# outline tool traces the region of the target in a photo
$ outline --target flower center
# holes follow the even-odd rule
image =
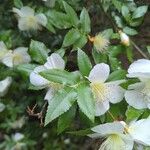
[[[19,54],[14,54],[13,59],[14,64],[18,64],[22,62],[23,58],[23,56]]]
[[[28,16],[26,19],[27,26],[30,28],[33,28],[37,26],[37,20],[35,16]]]
[[[125,144],[121,137],[119,135],[115,134],[111,134],[102,144],[100,148],[100,150],[124,150],[125,148]]]
[[[63,86],[62,84],[51,82],[49,85],[49,87],[52,87],[55,91],[56,89],[56,91],[61,89]]]
[[[108,89],[107,89],[105,84],[104,83],[100,83],[94,82],[96,83],[91,83],[90,85],[95,98],[101,101],[103,101],[105,99],[106,95],[106,94],[108,91]]]

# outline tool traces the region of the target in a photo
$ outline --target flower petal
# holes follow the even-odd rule
[[[20,10],[22,14],[22,18],[23,17],[33,16],[34,14],[34,10],[31,8],[27,6],[23,7],[20,9]]]
[[[7,50],[7,48],[4,42],[2,41],[0,41],[0,51],[3,50]]]
[[[45,96],[44,100],[47,100],[48,102],[48,104],[53,97],[55,92],[56,91],[52,88],[49,88]]]
[[[149,130],[150,126],[150,118],[146,119],[142,119],[138,121],[131,123],[131,125],[129,127],[129,133],[135,141],[141,144],[149,146],[150,144],[150,134]]]
[[[4,96],[7,92],[9,87],[10,86],[12,82],[12,78],[10,77],[5,78],[4,80],[0,81],[0,97]]]
[[[102,115],[106,112],[108,111],[110,106],[109,105],[109,101],[107,100],[102,101],[98,100],[96,100],[95,107],[95,112],[96,114],[94,115],[98,116]]]
[[[108,65],[104,63],[100,63],[100,64],[95,65],[93,69],[91,71],[88,78],[90,82],[105,82],[107,79],[109,75],[110,71],[110,69]]]
[[[13,55],[12,51],[8,51],[8,53],[3,57],[1,61],[2,61],[2,63],[9,67],[13,67]]]
[[[39,66],[35,68],[33,72],[31,72],[30,76],[30,80],[31,84],[33,84],[35,86],[39,86],[40,87],[45,86],[46,87],[49,83],[50,82],[38,74],[40,72],[45,70],[47,69],[43,66]]]
[[[65,62],[64,61],[59,54],[55,53],[54,53],[52,54],[51,55],[51,56],[47,58],[47,62],[43,65],[48,69],[64,69],[65,67]]]
[[[42,14],[39,14],[35,16],[37,19],[38,23],[44,26],[46,26],[47,22],[47,19],[45,15],[41,13]]]
[[[106,96],[111,103],[116,103],[120,102],[123,98],[124,96],[125,90],[117,84],[116,84],[109,82],[107,83],[105,83],[107,88],[107,92],[108,90],[107,95],[108,96]]]
[[[29,54],[27,53],[28,49],[29,48],[24,47],[20,47],[18,48],[13,51],[14,59],[13,58],[14,65],[16,65],[24,63],[29,63],[31,60],[31,58]],[[19,56],[21,58],[19,60],[15,59],[16,56]]]
[[[18,28],[22,31],[29,30],[30,29],[28,25],[27,26],[27,22],[26,19],[22,18],[21,17],[18,21]]]
[[[128,104],[133,107],[137,109],[142,109],[147,108],[146,100],[145,102],[144,100],[144,96],[142,95],[143,94],[138,91],[134,90],[129,90],[131,91],[126,91],[125,94],[125,98]]]
[[[93,131],[100,134],[100,135],[105,136],[112,134],[118,134],[123,133],[124,129],[124,126],[119,122],[116,121],[112,123],[107,123],[96,126],[91,129]]]
[[[136,61],[131,64],[128,70],[129,75],[127,76],[130,77],[136,77],[144,75],[146,76],[147,74],[150,78],[150,60],[142,59],[140,59]]]

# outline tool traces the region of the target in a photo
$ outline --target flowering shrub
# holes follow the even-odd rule
[[[30,1],[12,0],[4,2],[0,8],[0,19],[1,23],[0,40],[0,127],[0,142],[1,140],[0,149],[9,150],[29,150],[35,149],[39,150],[64,149],[69,149],[74,150],[78,149],[121,150],[148,150],[150,146],[150,134],[149,130],[150,124],[150,67],[149,52],[150,48],[147,44],[147,49],[141,49],[137,44],[139,42],[134,40],[134,36],[138,34],[138,27],[142,25],[144,17],[148,10],[148,5],[138,5],[132,0],[98,0],[92,1],[70,0],[48,0]]]

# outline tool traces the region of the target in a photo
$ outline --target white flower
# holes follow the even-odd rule
[[[8,53],[8,50],[6,46],[3,41],[0,41],[0,62],[2,60],[4,56]]]
[[[129,85],[128,89],[125,93],[125,98],[128,104],[133,107],[137,109],[141,109],[148,108],[150,109],[150,62],[149,60],[141,59],[137,61],[136,61],[132,64],[130,66],[128,70],[128,74],[129,73],[127,76],[131,78],[134,77],[132,78],[137,77],[141,81],[134,84]]]
[[[33,84],[35,86],[39,87],[48,88],[48,90],[44,99],[50,101],[54,94],[55,94],[56,90],[60,89],[63,86],[57,83],[53,83],[44,78],[37,73],[41,72],[45,70],[52,69],[64,69],[65,67],[65,63],[64,61],[59,54],[55,53],[52,54],[52,55],[47,58],[47,62],[43,65],[36,67],[32,73],[30,75],[30,80],[31,84]]]
[[[30,55],[27,53],[28,49],[28,48],[23,47],[19,47],[12,51],[10,51],[3,57],[2,62],[4,64],[9,67],[11,67],[21,64],[25,63],[29,63],[31,60]]]
[[[128,46],[130,45],[130,40],[128,36],[126,35],[128,34],[123,33],[125,32],[119,31],[121,42],[123,45]]]
[[[125,127],[127,132],[133,139],[136,143],[141,144],[145,146],[150,146],[150,134],[149,130],[150,126],[150,118],[146,118],[148,119],[143,119],[136,121],[131,122],[129,126],[125,124]]]
[[[18,132],[13,135],[13,139],[16,143],[17,142],[23,139],[24,137],[24,135],[20,133],[18,133]]]
[[[96,65],[95,65],[93,69],[91,71],[88,78],[91,83],[90,85],[96,102],[95,101],[96,111],[96,116],[98,116],[102,115],[108,110],[110,106],[109,107],[109,102],[113,103],[117,103],[121,101],[123,99],[124,95],[124,89],[118,85],[123,82],[121,81],[105,82],[109,76],[110,70],[109,66],[107,64],[101,63]]]
[[[133,140],[130,135],[126,134],[125,136],[124,131],[124,126],[119,122],[114,122],[112,123],[108,123],[96,126],[91,129],[91,130],[95,132],[94,134],[88,135],[89,136],[93,138],[99,138],[103,137],[107,139],[101,144],[101,145],[99,149],[100,150],[132,150],[133,148],[134,141]]]
[[[10,87],[10,86],[12,82],[12,78],[10,77],[5,78],[4,80],[0,81],[0,97],[4,96],[7,92],[9,87]]]
[[[35,13],[33,9],[27,6],[23,7],[20,10],[16,8],[13,8],[13,12],[17,14],[18,18],[18,25],[19,29],[23,31],[28,30],[36,30],[41,29],[42,26],[46,26],[47,22],[47,20],[46,16],[42,13],[35,15]]]

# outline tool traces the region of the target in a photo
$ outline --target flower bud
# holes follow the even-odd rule
[[[119,31],[121,42],[123,45],[128,46],[130,45],[130,40],[128,36],[128,35],[121,31]]]

